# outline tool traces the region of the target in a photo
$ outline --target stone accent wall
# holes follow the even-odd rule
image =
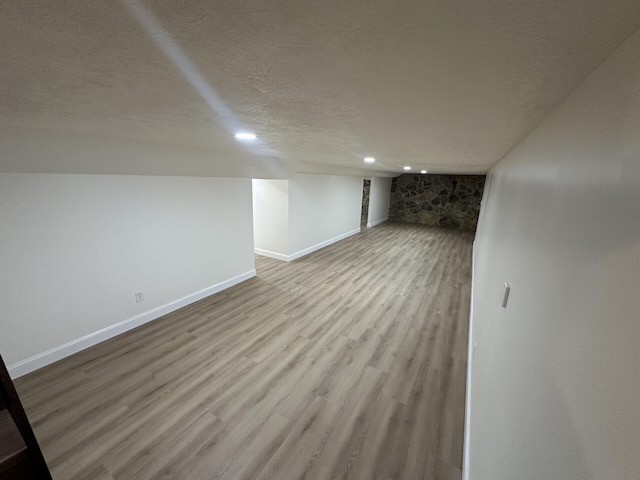
[[[365,179],[363,183],[363,195],[362,200],[361,221],[361,225],[366,225],[368,220],[368,210],[369,204],[370,190],[371,180]]]
[[[392,179],[389,220],[438,226],[446,226],[472,230],[476,229],[485,179],[484,175],[441,175],[419,174],[405,174]]]

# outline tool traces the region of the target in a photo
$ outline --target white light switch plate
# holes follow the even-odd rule
[[[507,306],[509,296],[511,287],[510,287],[509,283],[506,283],[505,281],[504,288],[504,294],[502,304],[502,308],[506,308]]]

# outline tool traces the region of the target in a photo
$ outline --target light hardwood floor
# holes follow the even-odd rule
[[[403,224],[386,223],[290,263],[256,256],[257,277],[17,380],[17,387],[55,479],[128,480],[161,479],[417,479],[460,480],[461,474],[472,233]]]

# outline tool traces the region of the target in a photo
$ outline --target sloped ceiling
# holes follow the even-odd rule
[[[258,1],[167,0],[123,1],[4,0],[0,8],[0,167],[1,171],[286,177],[296,172],[377,175],[398,175],[404,165],[437,173],[482,173],[491,167],[640,25],[640,1],[565,0],[403,1],[376,0]],[[232,135],[239,130],[254,131],[259,138],[254,142],[240,144]],[[362,164],[366,155],[378,159],[374,165]]]

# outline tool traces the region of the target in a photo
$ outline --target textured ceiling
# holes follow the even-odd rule
[[[406,165],[432,172],[475,173],[486,171],[640,25],[640,3],[636,0],[520,0],[447,0],[367,0],[302,2],[298,0],[253,1],[169,0],[123,1],[3,0],[0,10],[0,170],[93,173],[126,173],[282,177],[298,172],[396,174]],[[249,145],[237,143],[232,133],[240,128],[257,132],[259,140]],[[362,157],[376,156],[374,166],[363,165]]]

